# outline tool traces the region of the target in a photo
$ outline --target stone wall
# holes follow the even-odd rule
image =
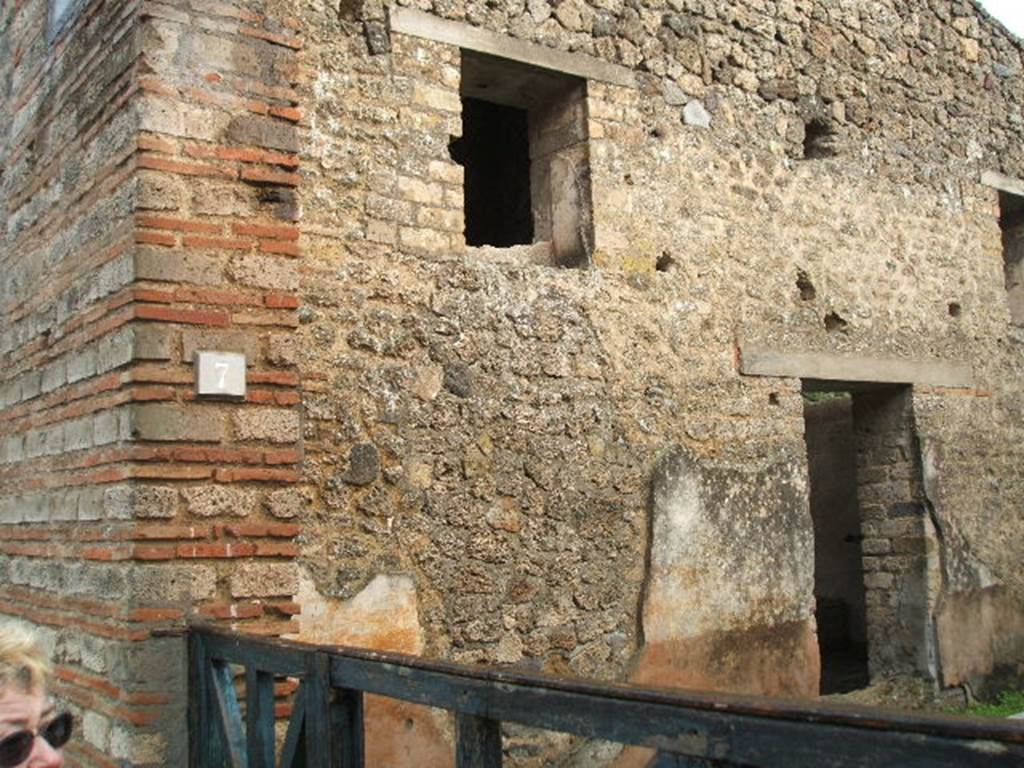
[[[571,2],[487,7],[471,3],[429,7],[437,16],[631,68],[635,85],[591,79],[587,88],[596,270],[582,273],[534,266],[516,253],[461,251],[459,173],[447,156],[448,141],[459,134],[459,50],[457,45],[389,31],[387,8],[356,4],[339,18],[306,10],[307,64],[317,74],[304,153],[303,230],[308,239],[301,367],[324,381],[308,402],[310,495],[324,520],[303,559],[323,595],[349,600],[378,572],[415,574],[429,652],[615,676],[627,674],[641,639],[634,610],[644,589],[648,482],[658,457],[680,443],[705,459],[738,468],[804,462],[798,382],[743,380],[733,365],[737,342],[785,349],[948,359],[974,366],[977,389],[930,393],[951,402],[983,400],[1005,411],[1017,402],[994,192],[976,183],[984,167],[1019,174],[1019,111],[1020,47],[968,3],[798,5],[788,3],[635,5],[599,9]],[[828,125],[830,157],[804,160],[805,125],[816,120]],[[511,599],[533,572],[548,574],[549,588],[532,587],[526,616]],[[617,596],[594,600],[609,574]],[[451,226],[439,224],[433,208],[451,210]],[[1013,440],[988,450],[1014,456]],[[949,514],[974,517],[971,504]]]
[[[5,612],[43,625],[57,649],[62,694],[89,714],[76,759],[86,765],[175,763],[163,730],[180,723],[181,698],[160,699],[149,653],[181,652],[180,641],[153,641],[151,631],[203,616],[245,629],[579,675],[791,695],[815,695],[818,655],[813,614],[813,530],[808,508],[801,380],[740,375],[738,351],[750,347],[861,358],[943,358],[973,371],[969,386],[915,384],[901,406],[918,434],[901,461],[919,473],[914,493],[938,566],[926,574],[934,620],[929,670],[950,686],[1020,662],[1022,576],[1020,332],[1010,326],[996,191],[977,183],[986,169],[1022,178],[1021,45],[966,0],[852,2],[459,2],[303,4],[277,0],[239,4],[178,0],[127,7],[108,0],[88,6],[60,43],[47,42],[42,2],[5,6],[0,22],[0,82],[10,126],[4,136],[3,331],[3,433]],[[584,270],[555,267],[544,247],[466,249],[462,170],[448,152],[461,130],[461,45],[584,77],[585,150],[591,205]],[[411,742],[370,735],[375,764],[445,762],[449,726],[427,712],[391,707]],[[197,400],[192,387],[191,353],[209,347],[248,355],[250,387],[245,402]],[[458,24],[439,37],[396,18],[417,11]],[[539,763],[566,744],[525,739],[516,757]],[[139,673],[112,695],[101,680],[125,668]],[[961,626],[986,627],[966,643]]]

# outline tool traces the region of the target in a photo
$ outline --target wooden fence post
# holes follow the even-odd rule
[[[493,720],[459,712],[456,716],[457,726],[457,738],[456,761],[457,768],[500,768],[502,764],[502,747],[500,722]]]

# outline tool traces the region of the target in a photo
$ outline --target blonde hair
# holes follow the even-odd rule
[[[35,637],[28,631],[12,624],[0,624],[0,690],[10,685],[16,685],[25,691],[34,691],[45,686],[50,672],[49,664],[37,645]]]

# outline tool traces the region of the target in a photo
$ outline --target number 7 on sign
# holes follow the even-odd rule
[[[246,393],[246,359],[244,354],[230,352],[210,351],[197,351],[195,361],[197,394],[201,396],[218,397],[235,397],[244,398]]]
[[[227,385],[227,376],[231,365],[225,361],[218,361],[213,364],[216,372],[216,388],[222,391],[226,389]]]

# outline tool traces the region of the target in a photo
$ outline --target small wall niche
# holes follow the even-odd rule
[[[807,160],[822,159],[832,157],[837,154],[835,144],[835,131],[826,119],[816,118],[806,122],[802,151],[802,157]]]
[[[1024,326],[1024,197],[1003,191],[999,191],[1000,225],[1002,235],[1005,282],[1012,322],[1019,326]]]
[[[464,135],[450,144],[452,158],[465,168],[465,233],[467,245],[505,248],[521,245],[546,244],[550,251],[549,263],[560,266],[586,266],[593,243],[585,79],[469,50],[462,50],[461,89]]]

